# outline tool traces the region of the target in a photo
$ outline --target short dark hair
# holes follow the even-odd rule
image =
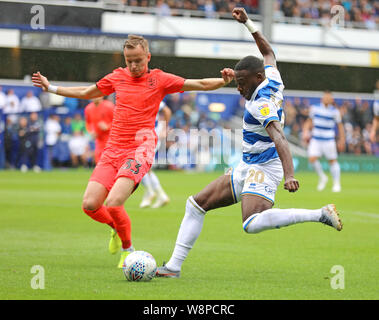
[[[254,56],[246,56],[238,62],[235,66],[234,70],[238,71],[243,70],[247,70],[254,73],[255,72],[263,72],[264,70],[264,64],[262,60]]]

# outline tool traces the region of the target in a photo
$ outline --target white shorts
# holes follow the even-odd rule
[[[336,143],[334,139],[328,140],[320,140],[314,139],[312,138],[308,146],[308,157],[320,157],[324,156],[328,160],[336,160],[338,156],[337,152]]]
[[[262,164],[248,164],[241,160],[237,167],[230,170],[231,178],[231,186],[233,195],[235,202],[239,202],[241,200],[241,196],[245,194],[250,194],[262,197],[270,202],[274,203],[275,198],[275,194],[280,183],[283,178],[283,169],[282,164],[279,158],[277,158]]]

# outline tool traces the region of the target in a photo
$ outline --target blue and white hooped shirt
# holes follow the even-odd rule
[[[243,142],[242,146],[243,152],[243,162],[250,164],[257,164],[264,163],[279,157],[274,143],[269,136],[265,128],[272,121],[279,121],[284,127],[284,115],[282,107],[283,99],[283,92],[284,86],[278,69],[268,64],[265,68],[266,79],[256,88],[250,100],[245,102],[245,110],[243,120]]]
[[[335,132],[336,124],[341,123],[341,116],[339,110],[332,105],[326,106],[322,104],[311,106],[310,113],[310,117],[312,120],[313,125],[312,134],[312,138],[318,140],[322,141],[335,140]]]

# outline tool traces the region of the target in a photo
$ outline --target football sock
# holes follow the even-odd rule
[[[152,171],[149,172],[151,183],[153,190],[159,193],[164,193],[163,189],[162,188],[159,180],[155,173]]]
[[[126,249],[132,246],[131,240],[131,221],[123,206],[118,206],[120,207],[107,207],[108,211],[110,215],[113,219],[115,226],[115,228],[122,242],[122,249]]]
[[[258,233],[265,230],[282,227],[298,223],[307,222],[319,222],[321,215],[321,209],[314,210],[300,209],[277,209],[272,208],[251,216],[243,223],[244,230],[248,233]]]
[[[145,188],[145,192],[144,196],[149,196],[154,194],[154,191],[152,185],[151,179],[149,173],[148,173],[142,178],[141,182],[142,184]]]
[[[330,165],[330,172],[332,176],[334,184],[339,184],[340,182],[340,166],[338,162],[335,162]]]
[[[83,208],[82,209],[86,214],[94,220],[99,222],[102,223],[108,224],[111,228],[115,229],[115,225],[113,219],[105,206],[104,205],[99,208],[100,209],[94,210],[87,210]]]
[[[325,174],[322,168],[321,164],[319,160],[317,160],[312,164],[316,172],[320,178],[324,176]]]
[[[202,229],[204,218],[206,213],[195,201],[192,196],[187,199],[186,207],[186,211],[179,230],[177,238],[175,247],[172,255],[166,266],[169,270],[174,271],[180,271],[183,262],[187,256],[190,250],[193,246],[196,240],[199,236]]]

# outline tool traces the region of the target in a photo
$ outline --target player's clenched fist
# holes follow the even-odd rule
[[[299,188],[299,181],[292,177],[290,178],[285,179],[284,188],[290,192],[296,192]]]
[[[244,8],[234,8],[232,12],[233,18],[237,20],[238,22],[242,23],[246,23],[247,19],[248,21],[248,16]]]
[[[48,91],[49,83],[48,79],[44,76],[38,71],[37,73],[33,73],[32,80],[34,86],[39,87],[43,89],[43,91]]]
[[[224,68],[221,72],[222,77],[227,85],[229,83],[232,81],[233,81],[234,77],[234,70],[230,68]]]

